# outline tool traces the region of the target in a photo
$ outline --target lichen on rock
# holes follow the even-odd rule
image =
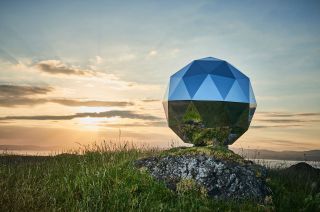
[[[271,195],[271,190],[267,187],[265,182],[267,173],[267,169],[244,159],[230,150],[223,147],[190,147],[188,148],[175,148],[163,152],[156,156],[140,159],[136,161],[136,167],[145,169],[156,179],[165,182],[167,187],[175,191],[180,192],[192,188],[197,189],[209,196],[221,199],[248,199],[262,202],[266,196]]]

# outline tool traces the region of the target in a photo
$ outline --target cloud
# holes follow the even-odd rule
[[[287,125],[254,125],[249,128],[253,128],[259,129],[266,128],[277,128],[282,127],[280,128],[295,127],[300,127],[304,125],[293,124],[289,124]]]
[[[30,106],[47,103],[48,101],[47,99],[43,99],[29,98],[19,98],[21,97],[15,98],[16,97],[6,98],[0,97],[0,107],[11,107],[27,105]]]
[[[120,106],[118,107],[125,106],[129,106],[134,105],[134,103],[125,101],[109,101],[87,100],[65,99],[57,99],[35,98],[4,98],[0,97],[0,107],[5,107],[26,106],[31,106],[48,103],[54,103],[62,105],[75,107],[77,106],[98,107],[105,107]]]
[[[159,53],[155,50],[151,50],[148,54],[148,56],[152,56],[150,57],[155,56]]]
[[[54,89],[51,87],[46,87],[32,86],[28,86],[10,85],[0,85],[0,97],[16,97],[25,96],[42,94],[46,94],[52,91]]]
[[[103,62],[103,58],[99,56],[94,57],[96,58],[90,60],[90,62],[92,62],[96,64],[101,64]]]
[[[145,99],[140,101],[148,103],[151,102],[160,102],[160,100],[158,99]]]
[[[32,106],[35,105],[49,103],[55,103],[67,106],[80,106],[97,107],[120,106],[130,106],[134,104],[132,102],[122,101],[109,101],[87,100],[68,99],[64,98],[30,98],[34,95],[43,95],[49,93],[55,89],[52,87],[27,86],[11,85],[0,85],[0,107],[10,107],[26,105]]]
[[[278,123],[292,123],[307,122],[311,122],[318,121],[320,120],[309,120],[293,119],[259,119],[259,121],[267,122]]]
[[[319,112],[309,113],[289,113],[273,112],[259,112],[259,114],[260,114],[267,117],[295,117],[300,116],[298,117],[303,116],[320,116],[320,113]]]
[[[90,76],[94,76],[95,74],[95,72],[91,70],[80,69],[76,67],[65,64],[61,61],[57,60],[44,60],[46,61],[41,61],[34,65],[38,70],[46,73],[55,75],[58,74],[71,75]]]
[[[316,122],[320,122],[319,115],[320,117],[320,113],[315,112],[311,113],[292,113],[272,112],[259,112],[254,120],[255,123],[260,123],[255,126],[251,127],[257,128],[261,128],[282,127],[288,127],[305,126],[309,124],[312,124]],[[268,123],[275,124],[271,126],[265,123]]]
[[[280,146],[288,147],[289,146],[300,146],[301,144],[301,148],[303,148],[309,147],[313,148],[313,145],[311,144],[305,143],[307,142],[302,143],[289,140],[279,139],[265,139],[261,140],[261,142],[265,142],[266,143],[275,145]]]
[[[128,106],[135,105],[131,102],[123,101],[98,101],[96,100],[82,101],[71,99],[52,99],[48,101],[51,102],[68,106],[80,106],[95,107],[120,106]]]
[[[25,116],[10,116],[0,117],[0,120],[70,120],[76,118],[83,118],[87,117],[98,118],[104,118],[117,117],[133,119],[150,120],[160,120],[161,118],[155,116],[149,115],[139,114],[132,111],[128,111],[124,110],[122,111],[118,110],[114,110],[112,111],[108,111],[96,113],[89,113],[91,112],[85,113],[78,113],[70,115],[57,115],[59,116],[51,115],[45,115]]]
[[[138,122],[130,123],[122,123],[124,124],[118,123],[120,124],[116,123],[117,124],[111,123],[103,124],[103,126],[110,127],[115,127],[119,128],[124,127],[166,127],[167,125],[167,123],[165,121],[161,120],[159,121],[149,121],[142,123]]]

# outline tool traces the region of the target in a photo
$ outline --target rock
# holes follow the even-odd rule
[[[288,171],[304,172],[304,173],[308,172],[311,173],[320,174],[320,169],[315,168],[308,164],[304,162],[300,162],[300,163],[295,164],[286,169]]]
[[[202,152],[194,154],[187,153],[183,150],[185,154],[177,154],[176,150],[174,154],[164,154],[157,156],[145,158],[136,161],[136,166],[147,170],[156,180],[164,181],[167,187],[175,191],[177,191],[182,186],[186,187],[184,182],[194,181],[201,189],[205,188],[207,195],[213,197],[220,199],[251,199],[262,203],[268,195],[270,195],[271,191],[266,185],[265,183],[267,172],[266,168],[254,164],[250,161],[240,160],[236,156],[237,160],[224,159],[224,160],[215,155],[221,155],[214,151],[216,150],[210,149],[210,154]],[[229,149],[227,152],[231,152]]]
[[[278,171],[278,173],[284,177],[289,176],[294,176],[294,180],[298,182],[301,181],[301,182],[305,182],[306,185],[311,187],[314,192],[320,192],[319,180],[320,178],[320,169],[315,168],[308,164],[304,162],[301,162],[286,168]]]

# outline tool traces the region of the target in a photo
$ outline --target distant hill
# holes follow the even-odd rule
[[[320,161],[320,150],[300,151],[278,151],[250,149],[240,149],[232,148],[233,151],[238,154],[247,158],[254,159],[266,159],[287,160],[308,161]]]

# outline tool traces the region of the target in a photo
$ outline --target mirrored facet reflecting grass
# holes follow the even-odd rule
[[[250,202],[224,201],[219,201],[209,198],[197,189],[176,193],[167,189],[163,183],[154,180],[145,172],[134,168],[133,162],[138,158],[150,155],[158,154],[161,150],[146,148],[134,148],[126,144],[122,145],[110,145],[105,143],[101,145],[96,145],[89,147],[85,147],[76,152],[54,156],[30,156],[0,155],[0,211],[51,211],[55,210],[68,211],[213,211],[267,211],[292,209],[291,211],[302,209],[313,211],[319,210],[320,200],[319,190],[320,180],[312,177],[298,180],[297,175],[291,174],[289,175],[276,170],[270,172],[270,178],[268,182],[274,191],[273,204],[265,206]]]

